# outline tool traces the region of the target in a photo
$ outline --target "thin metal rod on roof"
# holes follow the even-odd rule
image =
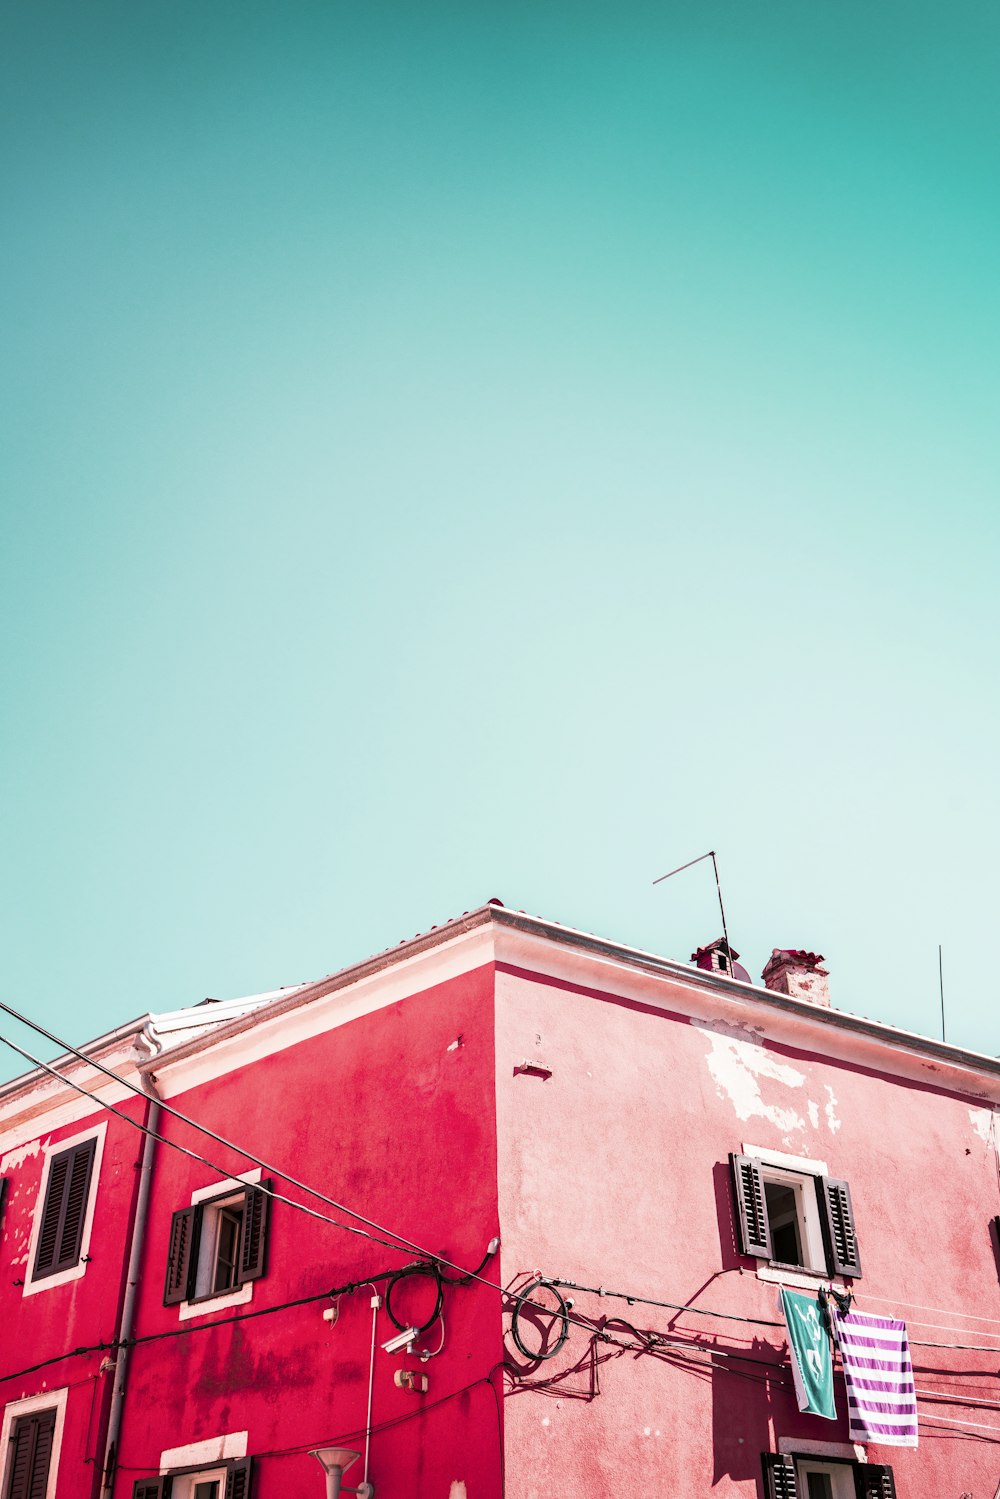
[[[941,1016],[942,1041],[946,1041],[945,1022],[945,1009],[943,979],[943,961],[942,946],[939,942],[938,948],[939,960],[939,984]]]
[[[730,966],[730,971],[735,977],[735,961],[729,941],[716,853],[714,849],[685,863],[653,881],[654,886],[687,869],[698,863],[710,858],[712,861],[723,929],[723,934]]]

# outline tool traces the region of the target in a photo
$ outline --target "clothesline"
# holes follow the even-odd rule
[[[875,1295],[864,1289],[858,1293],[859,1299],[866,1301],[878,1301],[888,1305],[903,1307],[910,1309],[927,1310],[944,1315],[962,1317],[968,1320],[991,1323],[1000,1327],[1000,1318],[994,1317],[982,1317],[977,1314],[961,1312],[955,1309],[942,1308],[923,1304],[908,1303],[895,1297],[887,1297]]]

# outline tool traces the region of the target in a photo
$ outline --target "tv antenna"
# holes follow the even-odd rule
[[[727,954],[733,976],[735,976],[735,962],[729,941],[716,853],[713,849],[657,878],[652,883],[656,885],[693,866],[707,859],[711,859],[713,868]]]

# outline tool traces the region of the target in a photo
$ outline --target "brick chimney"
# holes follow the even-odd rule
[[[828,970],[820,966],[823,961],[822,955],[802,950],[792,950],[775,948],[762,973],[763,983],[768,989],[830,1008]]]
[[[736,978],[744,982],[751,982],[749,973],[737,961],[739,953],[730,947],[724,938],[720,938],[691,954],[691,962],[701,969],[719,972]]]

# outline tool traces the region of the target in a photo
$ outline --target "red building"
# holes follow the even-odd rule
[[[728,950],[712,943],[691,967],[491,905],[312,985],[141,1020],[54,1064],[58,1078],[36,1071],[0,1089],[0,1172],[8,1183],[0,1244],[2,1499],[283,1499],[338,1491],[310,1451],[345,1449],[343,1492],[373,1484],[379,1499],[521,1499],[619,1492],[778,1499],[996,1498],[1000,1476],[1000,1314],[997,1129],[1000,1062],[831,1009],[816,954],[776,952],[759,988],[732,974]],[[856,1308],[906,1321],[920,1416],[917,1448],[851,1444],[838,1364],[835,1422],[798,1412],[778,1287],[853,1292]]]

